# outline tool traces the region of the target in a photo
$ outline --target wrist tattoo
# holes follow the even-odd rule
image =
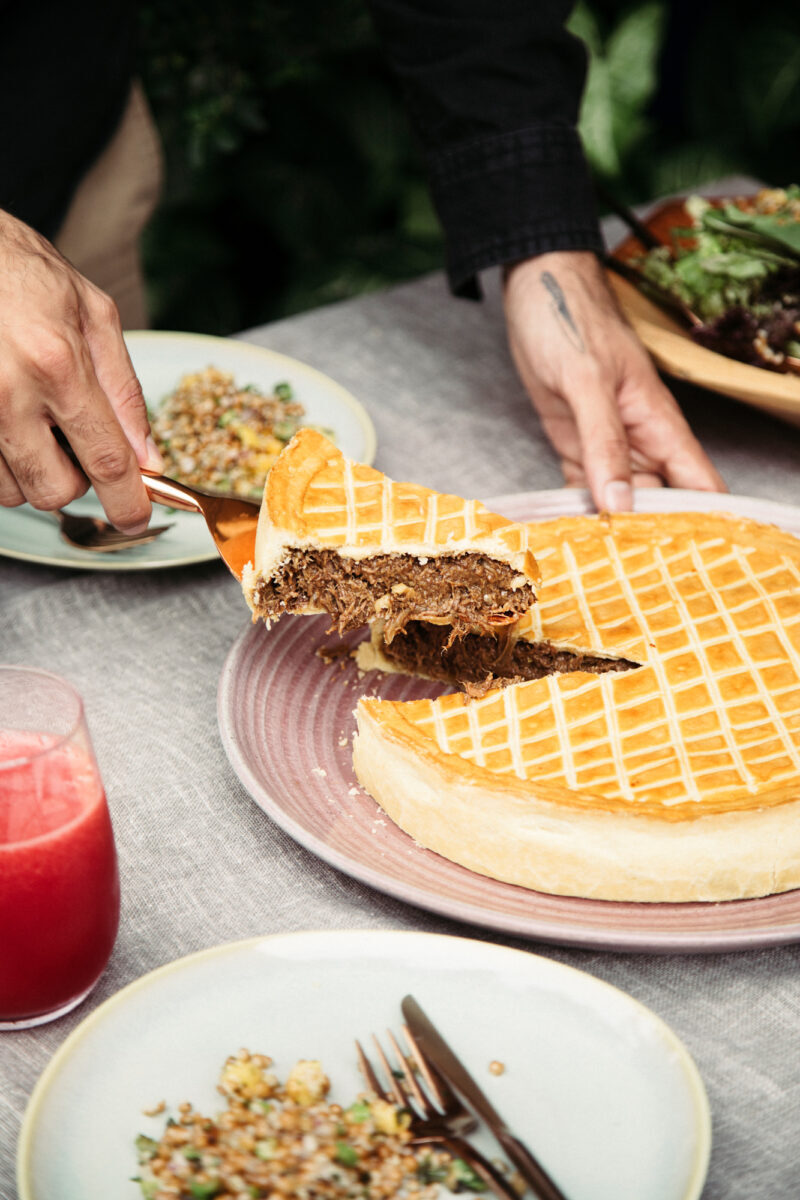
[[[555,278],[549,271],[544,271],[541,276],[542,283],[550,295],[551,301],[551,309],[561,324],[568,339],[580,353],[586,353],[586,348],[583,339],[567,304],[563,291]]]

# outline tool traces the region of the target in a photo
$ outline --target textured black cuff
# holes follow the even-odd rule
[[[564,124],[539,124],[519,130],[484,136],[429,155],[429,175],[434,202],[445,230],[447,272],[452,292],[460,296],[479,297],[481,293],[476,277],[479,270],[552,251],[589,250],[600,254],[603,248],[589,173],[576,129]]]

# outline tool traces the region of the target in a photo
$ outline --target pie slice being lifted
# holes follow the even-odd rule
[[[564,519],[530,526],[531,544],[545,576],[539,603],[525,619],[521,639],[561,654],[568,673],[550,674],[469,700],[460,694],[408,703],[361,699],[353,758],[360,781],[396,822],[420,843],[478,872],[545,892],[617,900],[663,901],[720,900],[763,895],[800,886],[800,540],[776,528],[722,515],[684,513]],[[586,655],[601,662],[603,674],[586,670]]]
[[[497,629],[516,621],[533,604],[539,577],[536,561],[528,546],[528,528],[491,513],[479,502],[441,494],[411,483],[396,483],[372,468],[351,462],[330,441],[314,430],[302,428],[287,446],[268,476],[258,524],[254,560],[243,572],[243,589],[254,616],[269,622],[284,613],[328,613],[340,633],[382,618],[387,642],[412,619],[449,626],[448,638],[473,629]]]

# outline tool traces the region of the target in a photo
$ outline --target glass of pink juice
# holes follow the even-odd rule
[[[119,920],[119,882],[113,834],[103,786],[87,730],[81,698],[65,680],[49,673],[27,668],[0,666],[0,1029],[17,1029],[44,1023],[72,1010],[92,990],[109,960]]]

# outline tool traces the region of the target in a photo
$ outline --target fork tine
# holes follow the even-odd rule
[[[147,541],[151,542],[160,536],[162,532],[166,532],[172,526],[167,526],[147,531],[147,535],[142,535],[142,545],[144,542],[146,537]]]
[[[435,1070],[422,1053],[408,1026],[403,1024],[402,1029],[408,1048],[426,1083],[433,1093],[440,1108],[445,1111],[447,1105],[447,1098],[448,1086],[444,1080]]]
[[[161,526],[150,526],[139,534],[125,534],[117,530],[97,531],[98,544],[127,544],[132,545],[153,539],[172,527],[170,524]]]
[[[401,1107],[409,1108],[409,1096],[400,1082],[395,1076],[383,1050],[377,1038],[373,1035],[372,1039],[380,1062],[387,1076],[391,1093],[396,1103]]]
[[[360,1068],[369,1089],[381,1099],[388,1100],[388,1096],[382,1088],[376,1074],[359,1041],[355,1041]]]
[[[447,1082],[423,1053],[408,1026],[404,1024],[402,1028],[407,1044],[416,1063],[428,1086],[432,1091],[441,1109],[446,1112],[457,1107],[462,1108],[461,1102],[452,1090]]]
[[[383,1100],[392,1101],[411,1113],[410,1131],[412,1135],[411,1145],[422,1146],[427,1145],[440,1146],[448,1151],[453,1158],[461,1158],[471,1166],[499,1200],[520,1200],[519,1193],[494,1165],[463,1137],[442,1114],[437,1111],[414,1076],[413,1064],[402,1052],[391,1031],[387,1029],[387,1036],[402,1068],[403,1078],[408,1087],[408,1093],[393,1071],[377,1037],[372,1038],[379,1061],[389,1083],[390,1094],[383,1088],[373,1067],[358,1040],[355,1041],[360,1068],[370,1090]],[[420,1061],[420,1069],[426,1073],[426,1064]],[[413,1095],[416,1107],[408,1103]],[[409,1044],[415,1046],[413,1038],[409,1038]]]
[[[422,1112],[428,1117],[432,1117],[440,1115],[435,1107],[421,1088],[414,1074],[412,1066],[407,1057],[402,1051],[397,1041],[391,1031],[387,1029],[387,1036],[402,1070],[405,1082]]]

